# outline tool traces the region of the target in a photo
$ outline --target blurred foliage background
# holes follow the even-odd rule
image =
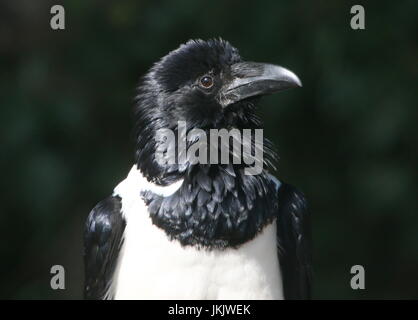
[[[418,298],[417,113],[418,2],[414,0],[395,2],[363,2],[366,12],[366,30],[355,31],[350,28],[350,7],[359,2],[341,1],[159,1],[64,1],[2,0],[0,4],[0,66],[1,216],[0,297],[12,299],[46,298],[50,299],[81,298],[83,278],[82,251],[82,235],[84,220],[93,206],[111,193],[115,185],[125,177],[133,162],[133,145],[131,136],[133,99],[139,79],[155,61],[190,38],[223,37],[239,48],[243,58],[280,64],[293,70],[303,80],[304,88],[264,98],[260,112],[266,127],[265,135],[271,137],[279,151],[278,177],[303,189],[308,199],[313,218],[314,250],[314,297],[318,299]],[[51,291],[49,284],[51,265],[62,264],[66,270],[66,290]],[[66,11],[66,30],[54,31],[50,28],[50,9],[53,4],[63,4]],[[364,265],[366,272],[366,289],[354,291],[350,287],[350,267],[356,264]]]

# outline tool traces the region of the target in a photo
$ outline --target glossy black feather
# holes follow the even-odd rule
[[[107,296],[111,282],[116,266],[120,248],[123,241],[123,234],[126,224],[121,214],[121,198],[117,197],[109,197],[98,203],[90,213],[86,222],[84,240],[85,287],[84,288],[84,295],[86,299],[96,299],[113,298],[111,295]]]
[[[311,231],[310,220],[304,195],[291,185],[284,184],[279,188],[278,195],[279,206],[278,210],[277,233],[279,256],[281,267],[284,293],[285,299],[297,300],[298,299],[311,299],[312,268],[311,245]]]
[[[276,184],[266,172],[255,176],[245,175],[243,168],[235,170],[234,176],[231,176],[232,168],[225,170],[224,165],[212,166],[208,171],[201,166],[197,166],[190,174],[184,177],[184,181],[180,189],[170,196],[163,197],[149,191],[143,192],[142,196],[148,207],[148,211],[154,224],[164,230],[170,238],[178,240],[183,245],[190,245],[199,247],[223,249],[227,247],[236,247],[254,238],[262,229],[277,217],[277,203]],[[209,192],[207,186],[210,181],[213,186]],[[202,174],[207,171],[205,178]]]

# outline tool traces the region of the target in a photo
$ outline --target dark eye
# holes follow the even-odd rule
[[[207,76],[203,76],[200,80],[200,86],[206,89],[208,89],[212,87],[214,82],[212,77],[205,75]]]

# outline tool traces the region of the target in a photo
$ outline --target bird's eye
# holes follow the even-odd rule
[[[200,79],[199,83],[202,88],[208,89],[212,87],[214,83],[213,78],[210,76],[206,76],[208,75],[204,76]]]

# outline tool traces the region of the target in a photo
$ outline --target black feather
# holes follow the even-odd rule
[[[280,187],[278,194],[279,200],[277,227],[277,233],[279,248],[279,260],[281,265],[284,294],[286,299],[309,299],[311,295],[312,269],[310,222],[310,217],[308,212],[305,198],[303,194],[290,185],[285,184]]]
[[[126,223],[121,214],[121,199],[118,197],[110,197],[98,203],[90,213],[86,222],[84,241],[84,253],[85,279],[84,296],[88,299],[97,299],[112,298],[111,292],[108,292],[110,287],[113,274],[115,270],[120,248],[123,242],[123,234]]]

